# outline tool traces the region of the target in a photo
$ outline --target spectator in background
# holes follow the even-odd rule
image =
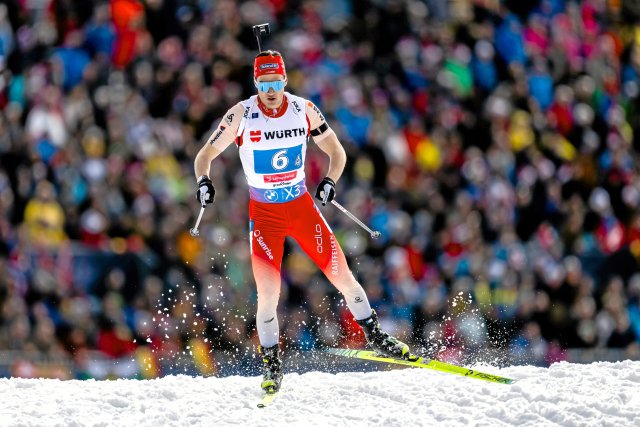
[[[64,230],[64,213],[62,208],[56,200],[55,190],[52,184],[43,180],[37,184],[35,192],[35,197],[28,202],[24,214],[24,225],[27,236],[27,240],[40,247],[48,249],[56,249],[67,239]]]
[[[619,348],[626,355],[638,354],[638,286],[640,179],[636,170],[640,146],[639,96],[640,52],[633,1],[494,1],[334,2],[329,9],[312,2],[192,2],[119,0],[94,2],[4,2],[0,11],[0,348],[50,355],[65,352],[74,357],[86,375],[96,354],[145,360],[143,376],[173,372],[189,346],[241,354],[240,349],[256,343],[254,320],[234,317],[256,302],[244,247],[246,236],[246,191],[236,156],[223,156],[211,179],[225,183],[216,191],[230,203],[214,206],[202,221],[202,243],[187,235],[195,212],[189,191],[190,161],[224,109],[254,91],[247,72],[254,47],[251,24],[270,21],[274,30],[267,47],[280,49],[288,59],[290,88],[321,107],[351,157],[342,179],[344,205],[384,235],[370,242],[346,219],[328,208],[322,212],[334,229],[357,279],[364,285],[383,324],[440,357],[473,358],[476,351],[501,360],[544,364],[597,349]],[[321,345],[362,344],[341,301],[324,280],[304,267],[296,249],[286,246],[284,262],[294,265],[283,278],[283,328],[287,345],[306,349]],[[306,160],[309,185],[317,185],[327,167],[321,154],[310,149]],[[125,277],[105,286],[117,266]],[[37,372],[33,365],[18,364],[24,373]],[[562,351],[580,346],[582,353]]]

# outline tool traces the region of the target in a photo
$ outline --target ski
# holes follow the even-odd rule
[[[277,392],[265,392],[262,397],[260,401],[257,405],[258,408],[264,408],[270,405],[277,396],[279,392],[275,391]]]
[[[324,351],[334,355],[365,360],[402,365],[419,368],[430,369],[451,374],[474,378],[490,382],[505,384],[513,384],[515,380],[508,378],[485,373],[475,370],[431,359],[425,357],[411,356],[408,360],[398,359],[382,356],[373,351],[336,348],[328,348]]]

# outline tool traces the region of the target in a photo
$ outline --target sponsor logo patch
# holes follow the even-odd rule
[[[261,234],[260,230],[255,230],[253,233],[254,238],[256,238],[258,244],[263,250],[265,254],[270,260],[274,260],[273,254],[271,250],[266,243],[261,235]]]
[[[309,101],[307,105],[315,111],[319,116],[322,122],[326,122],[326,121],[323,115],[317,107],[313,103]]]
[[[267,200],[272,202],[277,200],[278,198],[278,192],[274,190],[266,190],[264,194]]]
[[[262,134],[260,130],[256,131],[250,131],[250,140],[255,143],[259,142],[261,139]]]
[[[292,172],[270,175],[265,175],[264,178],[264,182],[267,183],[276,183],[290,180],[294,179],[297,175],[297,171],[292,171]]]
[[[335,276],[339,275],[338,258],[338,248],[337,243],[333,234],[331,234],[330,237],[331,259],[331,274]]]
[[[295,128],[291,129],[272,131],[265,131],[265,137],[267,140],[278,139],[289,138],[301,136],[305,136],[306,132],[304,128]]]
[[[278,64],[276,63],[264,63],[266,64],[261,64],[259,68],[261,69],[259,70],[270,69],[276,69],[278,68]]]
[[[315,227],[315,236],[314,234],[315,242],[317,247],[316,249],[319,254],[323,252],[323,243],[322,232],[322,228],[320,224],[316,224]]]
[[[219,130],[215,133],[210,141],[211,144],[215,143],[219,138],[222,134],[226,128],[223,126],[219,126]]]

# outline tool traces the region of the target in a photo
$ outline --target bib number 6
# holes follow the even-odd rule
[[[271,162],[272,166],[275,170],[281,170],[287,167],[289,160],[287,156],[286,157],[287,152],[286,148],[285,150],[281,150],[275,153],[273,157]]]

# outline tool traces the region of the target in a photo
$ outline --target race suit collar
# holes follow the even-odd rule
[[[283,98],[282,104],[276,109],[267,108],[261,101],[259,97],[257,97],[257,104],[261,111],[266,117],[271,118],[277,118],[282,116],[286,112],[288,105],[288,100],[286,94]]]

